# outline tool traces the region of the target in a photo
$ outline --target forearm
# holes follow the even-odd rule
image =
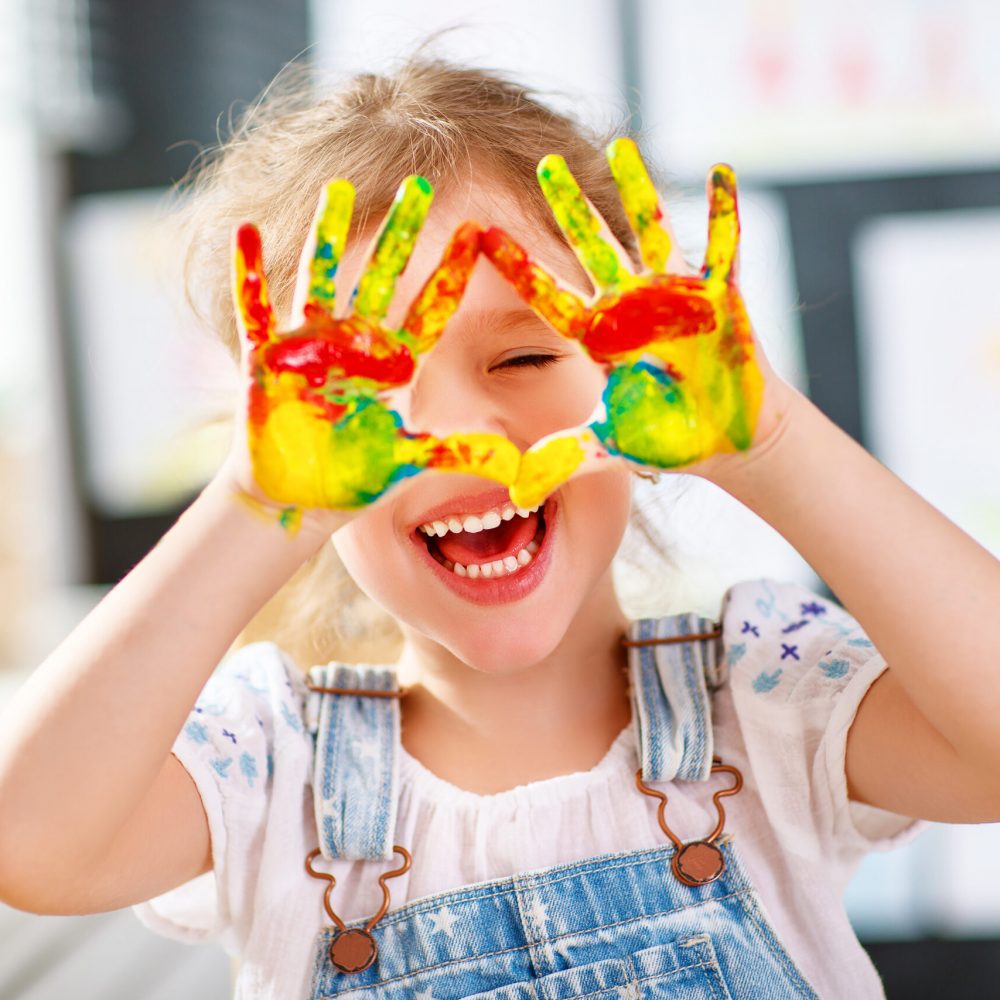
[[[1000,562],[843,432],[805,397],[797,394],[789,418],[762,453],[734,463],[713,480],[777,529],[822,577],[875,644],[916,706],[964,759],[994,766],[1000,772],[1000,603]]]
[[[238,634],[257,611],[325,540],[320,533],[303,531],[293,536],[241,503],[227,488],[212,482],[150,552],[31,675],[0,717],[0,860],[5,868],[41,856],[79,860],[100,856],[151,785],[205,682]]]

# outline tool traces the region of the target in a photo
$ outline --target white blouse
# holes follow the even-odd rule
[[[723,643],[731,676],[712,698],[715,752],[743,772],[741,793],[726,799],[726,827],[781,941],[820,996],[884,997],[880,977],[857,940],[843,907],[842,892],[865,853],[905,844],[930,824],[847,800],[845,738],[860,701],[887,664],[846,611],[798,585],[757,579],[730,587],[723,602]],[[315,933],[329,922],[321,903],[325,884],[304,871],[304,857],[318,844],[312,800],[312,742],[305,724],[305,676],[274,644],[261,642],[245,647],[222,663],[205,688],[172,750],[197,783],[210,824],[214,870],[133,909],[141,921],[157,932],[188,943],[215,940],[241,961],[236,1000],[290,1000],[308,995]],[[391,907],[456,887],[600,855],[659,846],[666,841],[656,819],[657,802],[634,787],[638,756],[633,721],[618,735],[601,761],[590,770],[537,781],[492,795],[472,794],[436,776],[401,747],[397,839],[414,857],[410,871],[391,880]],[[710,795],[731,780],[723,773],[703,782],[675,782],[668,790],[667,822],[683,841],[708,835],[717,817]],[[335,861],[321,865],[336,876],[332,905],[344,921],[372,915],[382,902],[377,877],[365,862]]]

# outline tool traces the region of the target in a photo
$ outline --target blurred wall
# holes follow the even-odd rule
[[[93,599],[143,556],[211,473],[221,442],[191,436],[203,415],[233,390],[224,361],[174,313],[175,286],[160,268],[156,221],[164,194],[237,103],[250,101],[286,62],[308,47],[327,82],[356,68],[383,68],[439,28],[435,52],[516,74],[597,127],[631,120],[666,178],[665,197],[686,256],[697,262],[704,247],[704,175],[715,160],[731,161],[741,178],[743,287],[758,334],[775,367],[866,447],[976,538],[1000,555],[1000,304],[990,293],[993,261],[1000,259],[1000,10],[994,0],[850,0],[834,5],[778,0],[736,0],[721,7],[670,0],[561,0],[497,3],[426,2],[418,7],[382,0],[186,0],[165,4],[100,0],[8,0],[0,9],[0,157],[6,240],[0,242],[0,264],[10,293],[0,331],[0,667],[8,687],[69,629]],[[996,826],[940,826],[902,851],[867,859],[847,893],[849,914],[885,975],[890,996],[987,995],[976,970],[995,968],[1000,905],[988,859],[1000,855]],[[696,602],[707,611],[728,583],[750,575],[775,575],[825,587],[779,535],[709,484],[693,479],[675,500],[666,529]],[[41,997],[48,969],[32,964]]]

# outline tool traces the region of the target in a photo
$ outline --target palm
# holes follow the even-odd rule
[[[514,445],[497,435],[471,433],[439,438],[406,429],[388,397],[413,378],[417,357],[434,346],[459,301],[479,251],[480,228],[470,222],[457,229],[438,266],[411,306],[401,329],[389,329],[384,322],[398,278],[407,264],[431,200],[430,186],[420,178],[410,177],[402,185],[345,315],[335,315],[335,275],[347,236],[353,205],[354,188],[345,180],[329,183],[317,214],[301,326],[278,333],[264,277],[259,233],[251,223],[240,227],[236,237],[234,289],[241,329],[245,337],[250,381],[247,416],[248,445],[254,479],[268,496],[280,502],[308,508],[354,509],[375,501],[395,482],[428,468],[474,473],[508,485],[514,479],[520,455]]]
[[[608,157],[631,226],[637,237],[644,270],[637,275],[612,244],[602,237],[600,219],[584,197],[561,157],[547,156],[539,165],[540,184],[558,222],[597,290],[589,303],[563,288],[502,230],[494,228],[483,235],[483,250],[532,307],[564,335],[573,339],[605,370],[607,381],[598,409],[587,424],[544,438],[525,454],[515,489],[516,503],[536,502],[590,459],[615,455],[644,468],[677,469],[719,453],[750,448],[765,387],[749,322],[734,276],[739,227],[734,173],[726,165],[716,165],[709,177],[709,242],[700,276],[670,274],[665,269],[671,246],[653,186],[632,140],[620,139],[609,145]]]

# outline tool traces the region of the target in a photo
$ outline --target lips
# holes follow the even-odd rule
[[[429,547],[427,536],[415,529],[409,533],[418,558],[427,569],[450,590],[470,603],[484,606],[508,603],[523,599],[540,585],[551,563],[555,540],[559,532],[559,502],[553,494],[544,505],[544,528],[538,544],[533,539],[528,545],[535,550],[530,562],[519,566],[514,570],[495,575],[483,573],[461,575],[445,565],[439,552],[436,556]],[[460,508],[454,499],[426,513],[436,514],[458,513]]]

